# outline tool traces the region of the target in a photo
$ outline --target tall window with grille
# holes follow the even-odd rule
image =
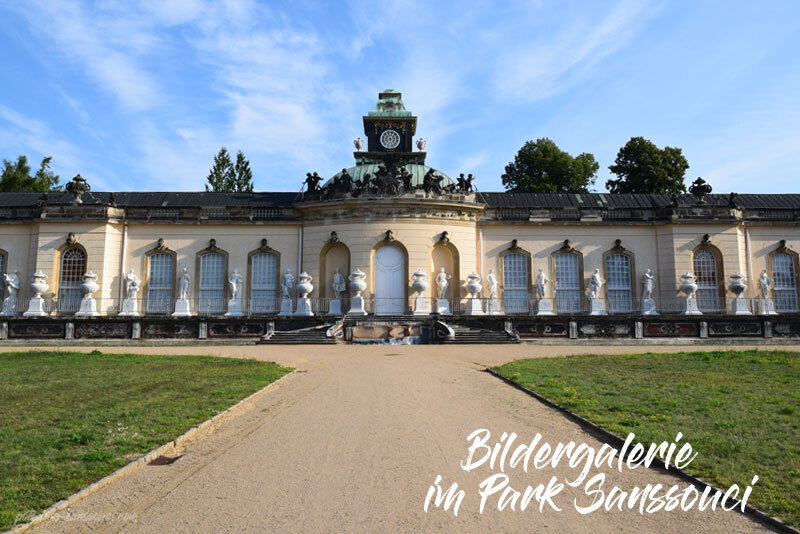
[[[705,312],[718,312],[720,308],[719,287],[718,283],[717,262],[716,257],[712,251],[705,248],[701,248],[695,252],[693,260],[693,266],[698,288],[696,292],[697,304],[700,311]]]
[[[275,312],[276,308],[276,281],[277,257],[275,254],[262,252],[255,254],[251,257],[251,280],[250,303],[250,312],[254,314],[266,314]]]
[[[559,313],[579,313],[581,309],[580,259],[577,254],[567,253],[558,253],[553,256],[555,273],[556,311]]]
[[[58,298],[58,311],[64,313],[72,313],[77,312],[80,306],[82,295],[81,285],[83,276],[86,272],[87,258],[85,251],[80,248],[74,247],[64,251],[61,258],[61,263]]]
[[[796,281],[795,258],[790,254],[779,252],[774,252],[771,257],[772,273],[774,281],[773,292],[773,297],[776,311],[782,313],[793,313],[798,312],[798,301]]]
[[[524,254],[518,253],[509,253],[502,256],[503,268],[503,296],[505,313],[528,313],[528,281],[529,277],[528,270],[527,258]]]
[[[217,253],[207,253],[200,257],[199,291],[198,300],[198,313],[205,314],[220,314],[224,312],[226,258],[223,254]]]
[[[172,254],[164,253],[157,253],[149,255],[149,267],[147,292],[146,313],[151,314],[168,314],[172,312],[173,289],[175,263],[175,259]]]
[[[631,257],[627,254],[614,252],[606,255],[605,260],[605,268],[607,280],[607,285],[608,309],[610,313],[631,313],[633,307],[631,271]]]
[[[3,280],[3,276],[6,271],[7,261],[7,257],[4,252],[0,251],[0,280]],[[5,284],[0,282],[0,299],[5,298]]]

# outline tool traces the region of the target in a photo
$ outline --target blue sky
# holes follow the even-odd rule
[[[686,178],[705,177],[717,192],[800,192],[800,2],[643,1],[415,2],[352,1],[339,3],[179,0],[134,1],[0,0],[0,72],[0,157],[10,159],[25,153],[36,163],[47,154],[64,181],[80,172],[96,190],[202,190],[214,154],[223,146],[243,150],[252,163],[256,190],[296,190],[308,170],[327,176],[352,163],[352,139],[363,134],[360,116],[373,107],[380,89],[402,90],[406,107],[419,116],[417,134],[427,140],[428,163],[448,174],[475,173],[480,190],[502,190],[500,174],[525,140],[548,136],[569,153],[592,152],[602,166],[595,189],[602,191],[618,149],[632,136],[643,135],[660,146],[681,146],[691,166]]]

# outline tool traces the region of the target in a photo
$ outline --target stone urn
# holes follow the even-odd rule
[[[735,273],[729,276],[730,285],[729,283],[729,290],[734,294],[736,298],[739,298],[744,291],[745,291],[747,287],[747,283],[745,277],[739,273]]]
[[[355,297],[361,297],[361,293],[365,290],[367,286],[366,281],[366,273],[357,268],[356,270],[352,272],[349,278],[351,291],[353,292]]]
[[[308,294],[313,291],[313,285],[311,284],[312,278],[310,275],[303,271],[298,278],[299,280],[296,287],[299,293],[299,298],[307,298]]]
[[[33,276],[33,280],[30,286],[34,293],[34,298],[40,299],[42,294],[50,288],[46,281],[48,277],[40,270],[35,272]]]
[[[482,279],[480,275],[474,272],[466,276],[466,282],[464,287],[470,295],[471,298],[476,298],[475,296],[480,293],[482,289],[482,285],[481,283]]]
[[[691,273],[687,272],[680,276],[681,282],[679,289],[681,291],[688,297],[686,298],[692,298],[699,287],[695,281],[696,277]]]
[[[412,281],[411,286],[414,291],[421,297],[422,295],[429,287],[428,275],[420,269],[412,274]]]
[[[89,271],[83,275],[83,281],[81,287],[83,292],[84,298],[89,297],[94,293],[99,290],[99,286],[97,283],[98,275],[92,272],[93,271]]]

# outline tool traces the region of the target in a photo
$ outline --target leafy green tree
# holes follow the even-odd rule
[[[652,142],[642,137],[633,137],[619,151],[614,165],[609,166],[609,170],[619,177],[615,180],[607,180],[606,187],[610,193],[636,193],[669,194],[685,193],[686,189],[684,177],[689,165],[680,148],[668,147],[660,149]]]
[[[591,153],[583,153],[575,157],[562,150],[550,138],[540,138],[534,142],[528,140],[515,156],[514,161],[507,165],[501,178],[504,185],[510,192],[557,193],[588,193],[588,187],[595,182],[599,165]]]
[[[236,161],[235,166],[232,161],[230,155],[225,147],[222,147],[218,154],[214,158],[214,162],[207,178],[206,191],[223,192],[253,192],[252,173],[249,162],[241,151],[237,151]]]
[[[59,185],[59,176],[54,174],[50,167],[52,156],[44,157],[41,162],[40,167],[32,177],[30,173],[31,168],[25,155],[20,155],[14,163],[4,159],[2,174],[0,177],[0,192],[38,192],[57,191],[61,189]]]

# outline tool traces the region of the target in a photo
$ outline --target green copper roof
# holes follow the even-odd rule
[[[380,92],[375,110],[369,111],[368,116],[373,117],[408,117],[413,116],[411,112],[406,110],[403,104],[401,93],[390,89]]]

